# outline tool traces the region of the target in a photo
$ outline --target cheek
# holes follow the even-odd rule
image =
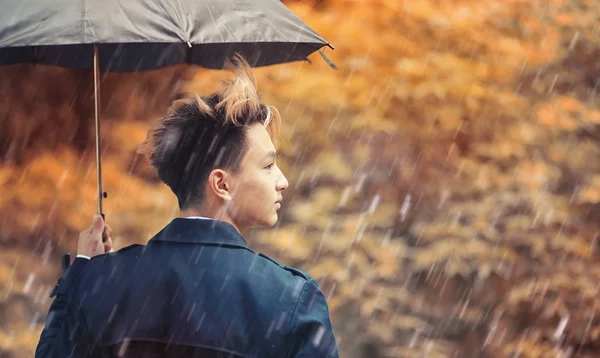
[[[240,183],[236,191],[234,205],[238,210],[247,211],[256,211],[263,207],[272,201],[274,202],[272,193],[274,192],[274,185],[269,177],[265,175],[261,176],[258,175],[253,178]]]
[[[235,189],[233,197],[234,201],[233,203],[236,207],[241,208],[251,205],[255,202],[257,197],[259,197],[259,191],[255,182],[251,180],[246,180],[238,184]]]
[[[243,199],[239,201],[248,201],[256,203],[271,199],[275,190],[275,179],[276,175],[275,168],[271,171],[261,168],[256,168],[246,168],[238,177],[235,183],[234,196],[237,199]],[[238,205],[243,203],[240,202]]]

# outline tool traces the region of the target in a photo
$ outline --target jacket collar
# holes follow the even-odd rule
[[[150,238],[149,243],[161,241],[166,242],[191,243],[199,244],[229,246],[239,247],[251,250],[244,239],[236,229],[230,224],[222,221],[210,219],[192,219],[176,218],[151,239]]]

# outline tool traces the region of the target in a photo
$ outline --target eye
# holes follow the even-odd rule
[[[271,163],[269,164],[264,168],[270,170],[274,165],[274,163]]]

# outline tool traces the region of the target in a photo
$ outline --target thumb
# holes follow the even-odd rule
[[[97,215],[94,216],[94,219],[92,229],[93,232],[98,233],[98,232],[102,233],[104,229],[104,223],[102,217],[102,216],[97,214]]]

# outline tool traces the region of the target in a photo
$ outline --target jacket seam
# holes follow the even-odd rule
[[[79,290],[74,290],[72,289],[69,293],[67,303],[69,304],[65,308],[68,323],[69,318],[74,319],[76,322],[80,320],[82,321],[81,328],[77,329],[84,329],[83,335],[87,343],[91,343],[92,347],[96,342],[91,342],[89,337],[90,337],[91,330],[89,324],[85,315],[84,310],[82,310],[82,304]],[[77,279],[72,285],[77,287],[81,279],[81,275],[83,275],[83,272],[81,272]],[[72,327],[69,325],[69,331],[71,332]],[[78,335],[81,337],[81,334]]]
[[[292,312],[292,314],[290,322],[289,331],[286,340],[286,354],[288,353],[287,350],[289,347],[289,340],[293,333],[293,329],[296,317],[296,313],[301,301],[305,294],[307,285],[312,279],[308,280],[304,283],[304,284],[301,292],[294,308]]]
[[[206,349],[210,349],[222,353],[224,352],[237,355],[241,357],[251,357],[253,356],[234,350],[217,346],[206,344],[202,344],[190,343],[187,342],[179,345],[182,345],[199,348]],[[126,341],[124,340],[139,342],[147,342],[158,343],[163,344],[167,342],[159,339],[131,337],[127,337],[127,339],[121,340],[114,342],[107,342],[106,346],[111,346],[123,343]],[[100,345],[104,348],[104,344]],[[173,345],[177,345],[179,344],[171,344]]]
[[[147,243],[150,244],[160,242],[172,243],[187,244],[196,245],[215,246],[231,248],[235,248],[244,249],[249,251],[255,253],[252,249],[247,246],[244,246],[240,244],[227,243],[207,242],[192,242],[194,241],[172,239],[168,240],[156,240],[152,239]],[[143,244],[139,246],[144,246]]]

